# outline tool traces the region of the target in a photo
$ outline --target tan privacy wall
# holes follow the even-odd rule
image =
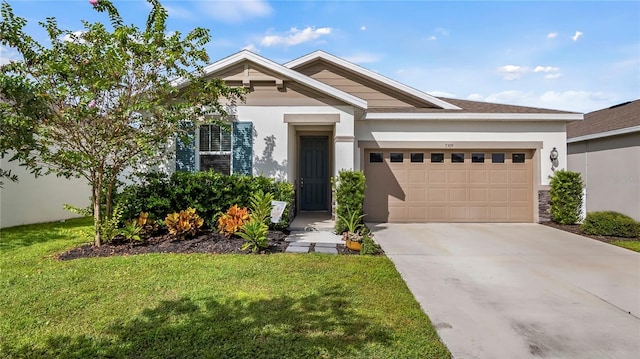
[[[365,211],[368,221],[395,222],[533,222],[533,150],[485,149],[472,150],[412,149],[370,149],[365,151],[364,159],[367,182],[365,201]],[[492,153],[504,154],[504,163],[492,163]],[[464,162],[452,163],[452,154],[464,154]],[[431,153],[441,154],[444,158],[442,163],[431,161]],[[524,163],[513,163],[512,156],[515,152],[517,156],[524,155]],[[485,162],[471,162],[474,154],[477,159],[481,153]],[[379,154],[382,154],[383,162],[372,162],[372,152],[379,161]],[[392,162],[392,155],[398,160],[402,153],[402,162]],[[421,153],[423,161],[419,163]]]
[[[588,212],[599,211],[616,211],[630,216],[636,220],[640,220],[640,133],[622,135],[571,143],[568,144],[568,170],[580,172],[586,187],[586,208]]]

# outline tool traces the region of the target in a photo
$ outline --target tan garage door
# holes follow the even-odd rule
[[[365,173],[367,180],[367,187],[365,199],[365,210],[368,221],[399,222],[533,222],[533,175],[532,162],[533,150],[405,150],[383,150],[373,149],[365,151]]]

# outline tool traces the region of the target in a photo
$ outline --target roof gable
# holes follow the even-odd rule
[[[413,98],[428,104],[417,107],[433,107],[441,109],[454,110],[460,110],[460,108],[450,103],[413,88],[374,72],[342,59],[322,51],[317,51],[284,64],[285,67],[295,70],[305,72],[304,69],[310,69],[312,73],[318,73],[318,69],[309,68],[316,63],[323,62],[329,65],[328,71],[336,72],[336,68],[354,74],[363,79],[370,84],[374,84],[378,89],[382,87],[389,88],[393,91],[401,93],[408,99]],[[350,84],[345,82],[341,87],[346,90]],[[352,76],[347,76],[352,82],[356,79]],[[412,104],[407,103],[408,107],[413,107]],[[333,86],[339,86],[334,81]],[[344,76],[344,72],[338,75]],[[322,79],[322,76],[317,77]],[[400,98],[401,102],[404,99]]]
[[[295,82],[309,87],[314,90],[325,94],[349,104],[365,110],[368,106],[366,101],[362,99],[340,90],[276,63],[272,61],[247,50],[242,51],[215,62],[203,68],[203,76],[213,76],[218,74],[222,74],[226,76],[237,76],[241,79],[244,74],[240,74],[238,66],[247,61],[253,63],[266,70],[263,75],[272,77],[277,80],[283,79]],[[178,87],[188,86],[188,82],[177,80],[173,84]]]

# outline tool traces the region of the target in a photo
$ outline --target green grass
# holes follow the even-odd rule
[[[611,243],[617,246],[625,248],[633,251],[640,252],[640,241],[615,241]]]
[[[90,242],[91,222],[87,218],[65,222],[9,228],[0,231],[0,357],[19,358],[204,358],[449,358],[450,354],[389,260],[383,257],[306,254],[249,255],[163,254],[58,261],[54,255],[79,244]]]

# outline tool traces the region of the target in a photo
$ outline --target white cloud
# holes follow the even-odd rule
[[[206,1],[198,2],[199,9],[205,15],[222,22],[233,23],[242,22],[249,19],[259,17],[264,17],[269,15],[273,12],[271,7],[265,0],[235,0],[233,1]]]
[[[437,40],[437,37],[435,36],[431,36],[426,40],[430,41],[434,41]]]
[[[553,73],[551,74],[547,74],[543,77],[546,79],[550,79],[551,80],[560,78],[563,75],[560,73]]]
[[[171,18],[188,19],[194,19],[195,17],[193,13],[181,7],[172,5],[167,5],[163,4],[163,6],[167,11],[169,15]]]
[[[583,34],[582,32],[578,31],[577,30],[575,34],[572,38],[574,42],[578,40]]]
[[[551,39],[556,38],[558,34],[556,32],[552,32],[548,34],[547,37],[547,38]]]
[[[62,37],[62,41],[71,42],[76,42],[82,44],[86,42],[83,38],[82,40],[82,36],[84,33],[84,31],[76,31],[71,34],[67,34]]]
[[[435,90],[433,91],[427,91],[428,94],[436,97],[455,98],[457,98],[458,97],[454,94],[442,91]]]
[[[467,100],[476,101],[482,101],[484,100],[484,96],[481,95],[476,93],[473,93],[468,96],[467,95]]]
[[[260,52],[258,48],[252,43],[250,43],[242,48],[242,50],[247,50],[255,53],[259,53]]]
[[[350,62],[358,64],[370,63],[374,63],[379,61],[382,57],[382,55],[380,54],[364,52],[360,52],[349,56],[342,56],[342,58]]]
[[[5,65],[11,62],[15,61],[19,61],[21,60],[21,56],[20,55],[16,50],[2,46],[0,46],[0,66]]]
[[[261,40],[260,44],[264,46],[275,46],[279,45],[290,46],[297,45],[306,42],[312,41],[324,35],[328,35],[332,32],[332,28],[327,27],[319,28],[308,27],[304,29],[300,30],[294,27],[289,30],[289,32],[283,36],[277,35],[267,35]]]
[[[360,30],[364,31],[367,30],[366,25],[365,27],[364,25],[360,27]]]
[[[576,90],[560,91],[548,91],[543,93],[527,92],[513,90],[489,94],[483,100],[489,102],[524,106],[545,108],[586,113],[607,107],[621,100],[614,95],[601,92],[596,92]],[[482,99],[482,95],[476,94],[472,94],[467,99]]]
[[[538,73],[539,72],[543,72],[547,73],[554,72],[558,72],[560,69],[557,67],[545,66],[547,67],[540,66],[536,66],[536,69],[535,67],[534,72]]]
[[[449,31],[448,29],[442,28],[437,28],[435,31],[435,32],[440,34],[444,36],[448,36],[450,32]]]
[[[519,66],[515,65],[506,65],[498,68],[498,72],[500,72],[505,80],[516,80],[522,77],[522,75],[530,71],[528,67]]]

